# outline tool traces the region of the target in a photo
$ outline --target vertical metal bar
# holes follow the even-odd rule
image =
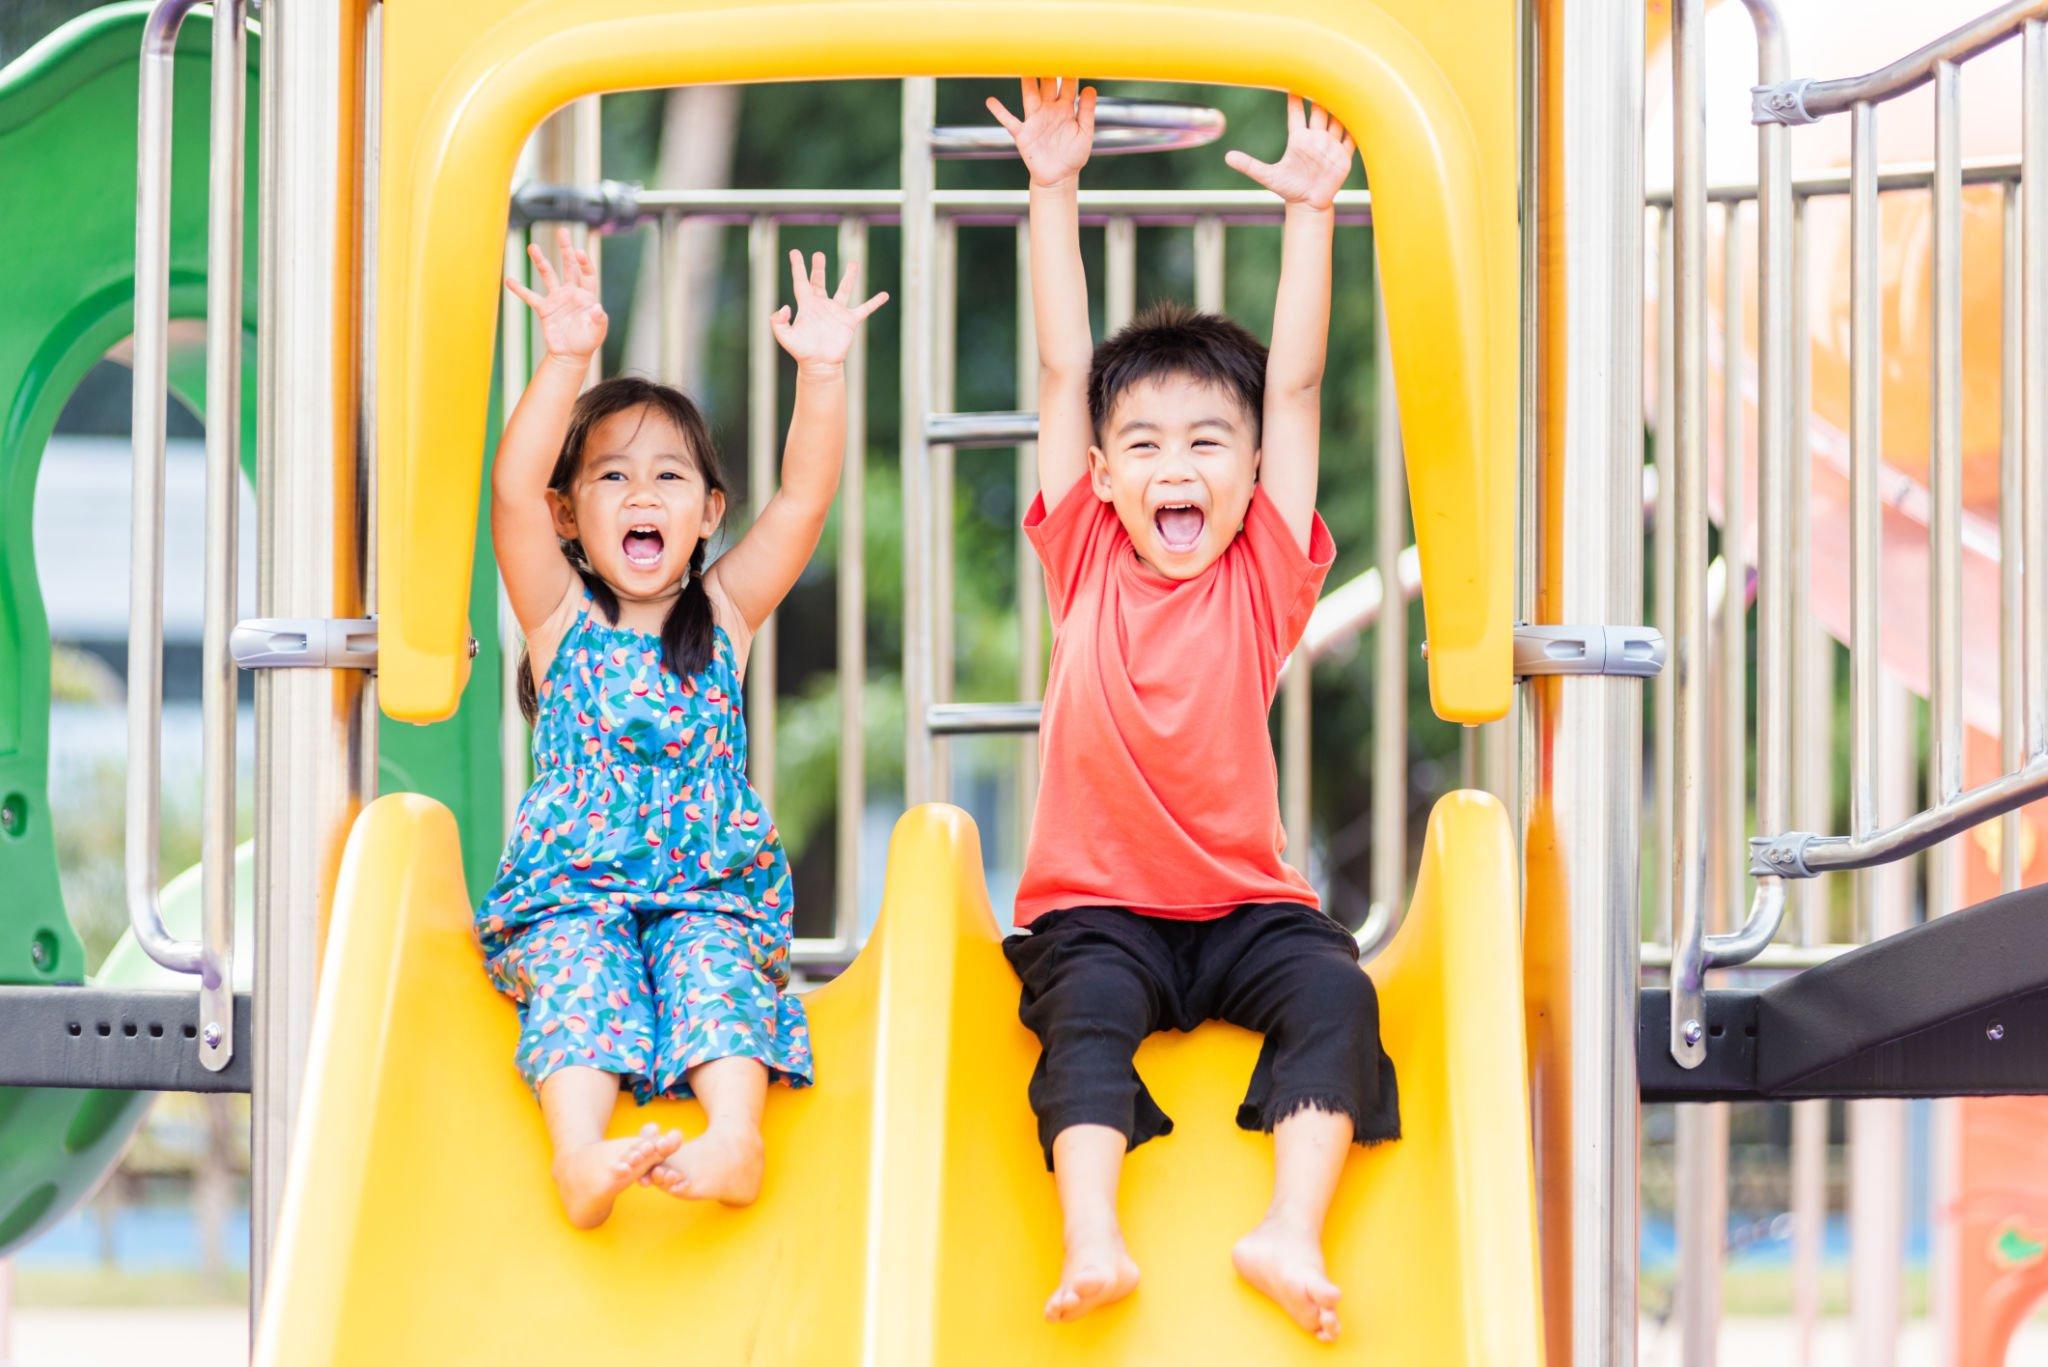
[[[1851,1177],[1850,1191],[1852,1360],[1861,1367],[1896,1367],[1903,1314],[1903,1270],[1905,1262],[1906,1102],[1886,1099],[1849,1102]],[[1857,931],[1871,940],[1906,930],[1911,920],[1911,861],[1857,871],[1857,894],[1867,915]],[[1912,745],[1896,744],[1878,750],[1873,742],[1864,775],[1871,825],[1903,819],[1912,811],[1915,761]],[[1902,682],[1888,672],[1871,684],[1869,728],[1875,734],[1902,736],[1912,730],[1912,701]]]
[[[2023,42],[2022,193],[2022,362],[2023,542],[2038,555],[2048,544],[2048,21],[2036,19],[2025,23]],[[2026,754],[2031,758],[2048,752],[2048,575],[2033,567],[2024,578],[2024,677]]]
[[[847,359],[847,411],[837,561],[837,659],[840,711],[835,839],[836,882],[833,938],[842,949],[854,947],[859,933],[863,831],[866,793],[864,696],[866,676],[866,623],[865,486],[868,358],[865,329],[860,329]],[[837,265],[842,272],[857,264],[863,268],[863,277],[871,280],[868,222],[849,217],[838,224]]]
[[[1109,219],[1105,227],[1104,334],[1111,334],[1127,324],[1135,313],[1136,299],[1136,223],[1132,218],[1117,216]]]
[[[660,381],[673,386],[682,387],[684,338],[682,296],[686,278],[685,241],[680,215],[665,211],[656,222],[655,251],[660,274],[657,365]]]
[[[1720,623],[1709,654],[1719,657],[1708,665],[1719,700],[1719,718],[1709,726],[1719,730],[1713,777],[1719,798],[1715,837],[1719,855],[1718,879],[1721,907],[1715,929],[1723,930],[1740,923],[1746,913],[1749,732],[1746,706],[1749,537],[1743,475],[1746,453],[1743,394],[1739,371],[1743,350],[1741,217],[1739,203],[1730,202],[1723,213],[1723,324],[1722,379],[1723,401],[1721,566],[1724,572]]]
[[[1960,94],[1957,68],[1950,62],[1937,63],[1935,78],[1935,170],[1933,196],[1933,411],[1930,548],[1932,575],[1931,705],[1933,710],[1931,762],[1934,801],[1945,801],[1960,792],[1962,776],[1961,646],[1961,213]]]
[[[1021,444],[1016,453],[1015,488],[1019,520],[1013,534],[1018,601],[1019,653],[1018,698],[1028,701],[1041,697],[1044,676],[1043,645],[1045,607],[1042,570],[1022,526],[1022,516],[1038,491],[1036,443]],[[1017,347],[1015,359],[1016,409],[1035,408],[1039,367],[1030,279],[1028,224],[1019,221],[1014,231],[1016,272],[1015,313],[1017,321]],[[1017,740],[1018,785],[1016,847],[1019,868],[1028,847],[1038,789],[1038,737],[1026,734]]]
[[[957,664],[955,658],[955,590],[957,570],[955,544],[955,449],[944,444],[930,450],[932,517],[931,524],[933,703],[947,703],[954,699]],[[936,412],[953,412],[956,405],[957,259],[957,224],[951,217],[937,219],[933,234],[932,300],[931,409]],[[945,739],[933,738],[933,800],[951,800],[953,745]]]
[[[1810,343],[1806,302],[1808,250],[1805,198],[1795,198],[1792,208],[1789,310],[1793,391],[1788,436],[1790,463],[1789,575],[1791,579],[1792,703],[1794,717],[1791,816],[1804,830],[1829,829],[1828,767],[1832,754],[1832,645],[1811,611],[1811,477],[1809,443]],[[1829,1135],[1828,1104],[1812,1100],[1793,1105],[1791,1145],[1791,1195],[1794,1316],[1801,1360],[1811,1360],[1822,1295],[1821,1276],[1826,1213],[1826,1152]],[[1821,879],[1807,879],[1796,887],[1799,943],[1818,944],[1828,888]],[[1731,842],[1739,855],[1744,841]]]
[[[1864,101],[1853,106],[1851,169],[1851,567],[1850,696],[1851,702],[1850,829],[1858,835],[1877,829],[1878,718],[1882,628],[1878,613],[1881,537],[1878,479],[1882,423],[1880,213],[1877,185],[1878,155],[1874,105]],[[1858,924],[1869,925],[1874,870],[1852,873],[1852,893]]]
[[[206,329],[207,375],[203,653],[202,869],[201,1060],[210,1069],[225,1068],[234,1051],[232,954],[236,893],[237,670],[229,651],[229,638],[237,618],[238,513],[241,475],[244,190],[247,14],[244,0],[230,0],[215,7],[211,54],[208,280]]]
[[[1684,1367],[1711,1367],[1717,1360],[1722,1304],[1722,1274],[1728,1201],[1729,1109],[1725,1102],[1677,1106],[1674,1142],[1674,1209],[1678,1264],[1676,1307],[1680,1336],[1680,1360]]]
[[[1311,804],[1310,751],[1313,662],[1305,651],[1297,651],[1281,683],[1282,701],[1282,793],[1283,823],[1288,861],[1305,876],[1311,875],[1310,808]]]
[[[905,710],[905,802],[912,806],[929,800],[933,790],[933,761],[927,713],[932,697],[933,655],[930,585],[932,554],[928,536],[933,507],[928,475],[929,449],[925,444],[922,417],[931,411],[932,328],[930,279],[935,163],[929,146],[935,115],[935,79],[922,77],[902,82],[900,182],[902,188],[900,285],[901,289],[900,441],[899,458],[903,521],[903,639],[902,686]]]
[[[1652,549],[1656,626],[1665,641],[1675,641],[1675,545],[1673,503],[1675,485],[1675,404],[1674,251],[1672,214],[1660,209],[1655,216],[1659,268],[1658,305],[1658,392],[1653,439],[1653,457],[1657,496],[1652,525]],[[1672,896],[1674,822],[1673,797],[1675,669],[1660,670],[1653,686],[1655,724],[1653,793],[1656,832],[1653,877],[1656,935],[1661,944],[1675,943]]]
[[[1640,839],[1637,796],[1612,779],[1640,764],[1642,691],[1630,680],[1586,676],[1548,678],[1531,683],[1524,698],[1525,750],[1536,756],[1526,784],[1527,964],[1548,1361],[1561,1367],[1632,1367],[1636,1341],[1638,1089],[1631,1024],[1637,1016]],[[1535,424],[1534,575],[1525,582],[1524,616],[1533,622],[1613,622],[1641,612],[1642,393],[1642,8],[1584,0],[1561,0],[1523,9],[1526,99],[1523,184],[1535,201],[1521,219],[1543,268],[1526,278],[1524,298],[1555,345],[1529,348],[1530,382],[1541,392],[1543,421]],[[1700,0],[1677,0],[1679,32],[1693,44],[1693,108],[1696,112]],[[1693,212],[1690,275],[1697,281],[1699,215]]]
[[[758,517],[776,486],[778,434],[777,346],[767,320],[778,306],[780,269],[778,224],[772,216],[762,215],[750,220],[748,239],[749,305],[748,328],[748,474],[751,517]],[[750,779],[772,810],[776,784],[777,650],[777,618],[772,614],[755,632],[750,649],[746,696]]]
[[[1195,308],[1207,312],[1222,312],[1225,307],[1225,225],[1220,217],[1208,215],[1197,219],[1193,228],[1194,285]]]
[[[2003,769],[2009,773],[2022,768],[2027,753],[2023,731],[2025,630],[2022,610],[2027,552],[2023,540],[2023,462],[2021,450],[2023,369],[2020,286],[2022,277],[2020,187],[2008,183],[2001,187],[2002,251],[2001,274],[2001,420],[1999,486],[2000,624],[2000,747]],[[2022,814],[2016,810],[2001,818],[1999,830],[2000,878],[2003,891],[2017,890],[2022,876]]]
[[[1675,924],[1671,1052],[1680,1063],[1695,1067],[1703,1058],[1704,1028],[1696,1008],[1703,988],[1707,869],[1708,632],[1706,596],[1705,337],[1705,218],[1702,0],[1675,0],[1673,9],[1674,153],[1674,482],[1669,494],[1675,539],[1674,631],[1671,661],[1674,680],[1674,768],[1667,781],[1673,792],[1673,867],[1671,899]]]
[[[1406,543],[1407,503],[1402,441],[1389,338],[1375,264],[1374,322],[1375,340],[1375,560],[1382,588],[1381,607],[1374,628],[1374,707],[1371,791],[1373,837],[1370,874],[1371,921],[1378,922],[1377,942],[1388,942],[1405,914],[1407,869],[1408,603],[1401,587],[1399,560]]]
[[[272,0],[265,5],[261,81],[258,375],[259,615],[326,618],[364,616],[368,553],[364,516],[369,450],[358,434],[356,302],[334,288],[356,265],[355,243],[341,237],[366,174],[356,157],[359,129],[343,126],[343,82],[355,76],[362,38],[350,23],[357,8],[332,0]],[[257,718],[255,1015],[257,1038],[252,1101],[252,1296],[260,1303],[263,1267],[272,1239],[310,1031],[320,942],[347,833],[375,770],[375,682],[362,671],[273,670],[258,675]]]

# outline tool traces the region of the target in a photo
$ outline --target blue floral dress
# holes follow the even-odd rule
[[[602,622],[586,594],[538,690],[539,711],[532,742],[536,779],[522,800],[497,878],[477,913],[476,928],[494,984],[520,1006],[518,1068],[533,1088],[560,1067],[581,1065],[621,1074],[639,1100],[690,1095],[685,1074],[701,1063],[730,1056],[754,1057],[791,1086],[809,1085],[813,1072],[803,1004],[787,990],[793,906],[791,875],[777,832],[745,772],[747,746],[738,666],[732,639],[718,627],[713,659],[687,681],[662,667],[658,636]]]

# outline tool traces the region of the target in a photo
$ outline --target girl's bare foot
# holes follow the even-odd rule
[[[650,1122],[635,1136],[591,1142],[558,1154],[551,1168],[570,1224],[580,1229],[591,1229],[607,1220],[617,1196],[653,1170],[656,1165],[676,1152],[682,1141],[679,1131],[663,1131]]]
[[[1341,1290],[1327,1278],[1318,1232],[1269,1217],[1235,1244],[1231,1257],[1236,1270],[1249,1283],[1272,1300],[1304,1330],[1325,1343],[1335,1342],[1339,1327],[1336,1307]]]
[[[649,1172],[651,1183],[681,1199],[711,1199],[735,1207],[751,1204],[758,1196],[763,1178],[765,1151],[759,1131],[745,1124],[714,1124],[700,1136],[681,1146]]]
[[[1051,1322],[1066,1322],[1130,1295],[1139,1280],[1139,1268],[1128,1253],[1119,1229],[1113,1222],[1096,1232],[1068,1234],[1060,1283],[1046,1303],[1044,1315]]]

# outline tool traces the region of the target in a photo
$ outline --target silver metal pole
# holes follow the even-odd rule
[[[1932,228],[1933,284],[1933,413],[1930,544],[1932,595],[1930,662],[1932,720],[1930,776],[1936,803],[1952,800],[1962,788],[1961,625],[1961,275],[1960,92],[1957,67],[1947,61],[1937,65],[1935,78],[1936,166]]]
[[[682,388],[684,339],[683,292],[687,278],[686,241],[679,214],[668,212],[658,217],[654,243],[660,277],[657,363],[660,380],[670,385]]]
[[[1220,312],[1225,309],[1225,225],[1220,217],[1209,215],[1196,220],[1193,231],[1194,281],[1195,306],[1199,311]]]
[[[1669,208],[1655,213],[1657,249],[1659,254],[1658,327],[1659,380],[1653,444],[1654,473],[1659,496],[1652,516],[1652,549],[1656,627],[1666,641],[1675,641],[1675,525],[1671,497],[1675,486],[1675,286],[1673,224]],[[1659,940],[1668,945],[1674,943],[1673,889],[1674,855],[1675,670],[1667,668],[1659,672],[1653,687],[1654,717],[1653,795],[1657,836],[1653,858],[1654,922]]]
[[[930,529],[932,584],[932,702],[942,704],[954,701],[957,667],[955,657],[955,590],[957,571],[955,539],[955,447],[939,443],[930,452],[932,519]],[[958,263],[957,225],[953,219],[941,219],[934,224],[932,272],[931,411],[952,413],[956,406],[957,267]],[[953,746],[944,739],[933,738],[933,800],[951,801]]]
[[[2017,26],[2030,17],[2035,23],[2048,13],[2048,0],[2010,0],[2005,4],[1983,14],[1879,70],[1859,76],[1806,83],[1797,100],[1806,122],[1849,108],[1859,102],[1881,103],[1938,79],[1941,65],[1956,66],[2009,39]],[[1762,84],[1775,85],[1785,81],[1785,73],[1763,79]]]
[[[1745,459],[1743,390],[1737,369],[1743,350],[1741,216],[1737,204],[1723,210],[1723,505],[1720,561],[1724,571],[1721,613],[1709,668],[1719,701],[1717,751],[1712,768],[1719,802],[1713,837],[1719,848],[1718,871],[1719,914],[1713,918],[1719,930],[1740,923],[1746,911],[1748,892],[1746,833],[1748,815],[1750,742],[1747,707],[1748,534],[1742,475]]]
[[[1681,1105],[1675,1109],[1674,1210],[1678,1265],[1676,1305],[1680,1342],[1680,1362],[1686,1367],[1711,1367],[1717,1361],[1722,1305],[1722,1270],[1727,1212],[1729,1109],[1725,1103]]]
[[[833,938],[843,950],[856,946],[859,932],[863,834],[866,788],[865,764],[866,600],[865,510],[868,357],[865,329],[860,329],[847,359],[847,432],[839,510],[839,540],[837,560],[837,658],[840,711],[835,838],[835,901]],[[846,218],[838,225],[837,264],[841,272],[858,263],[871,281],[868,225],[864,219]]]
[[[1019,634],[1018,698],[1028,702],[1041,698],[1044,674],[1043,647],[1045,606],[1042,569],[1022,527],[1022,516],[1038,492],[1036,443],[1023,443],[1017,447],[1015,478],[1018,525],[1014,532]],[[1014,230],[1016,273],[1015,314],[1017,320],[1016,407],[1035,407],[1039,367],[1034,311],[1031,297],[1028,224],[1019,223]],[[1018,740],[1018,805],[1015,835],[1019,868],[1028,848],[1038,790],[1038,744],[1036,734],[1027,734]],[[1201,248],[1198,240],[1197,259],[1200,273]],[[1220,253],[1220,231],[1215,244]]]
[[[767,321],[778,307],[781,274],[786,264],[780,259],[778,226],[774,218],[763,215],[751,221],[748,237],[749,305],[748,330],[748,473],[751,517],[757,518],[776,488],[778,442],[777,345]],[[750,779],[772,810],[776,786],[777,648],[777,618],[771,614],[754,634],[750,650],[746,695]]]
[[[936,83],[934,78],[912,78],[902,81],[900,181],[902,189],[900,296],[901,339],[899,460],[903,508],[903,637],[902,688],[905,711],[905,804],[928,802],[933,794],[933,758],[927,718],[932,697],[933,653],[930,578],[933,568],[929,539],[933,502],[929,479],[929,453],[921,419],[931,411],[932,315],[930,260],[934,223],[932,202],[936,172],[929,142],[935,118]]]
[[[1127,324],[1135,313],[1136,301],[1136,222],[1127,216],[1111,217],[1105,227],[1104,334],[1112,334]]]
[[[1877,786],[1882,625],[1878,613],[1881,531],[1878,483],[1882,421],[1880,223],[1876,175],[1878,159],[1874,105],[1859,102],[1852,111],[1851,272],[1851,567],[1850,696],[1851,702],[1850,829],[1858,837],[1878,828]],[[1874,881],[1870,874],[1859,874],[1851,885],[1859,925],[1868,925]]]
[[[2002,240],[2001,287],[2001,418],[1999,488],[2000,628],[2000,749],[2003,769],[2015,772],[2025,764],[2024,709],[2025,626],[2022,613],[2026,554],[2023,538],[2022,380],[2021,278],[2022,274],[2020,192],[2009,184],[2001,193]],[[2001,818],[1999,843],[2001,888],[2006,891],[2019,889],[2022,873],[2021,818],[2017,810]]]
[[[1529,687],[1523,710],[1531,753],[1571,757],[1571,763],[1533,764],[1528,778],[1528,939],[1545,949],[1528,957],[1540,1219],[1550,1363],[1580,1367],[1631,1367],[1636,1337],[1638,1089],[1633,1042],[1638,973],[1638,797],[1614,778],[1640,765],[1641,689],[1625,679],[1588,676],[1545,678]],[[1557,346],[1532,349],[1533,376],[1556,419],[1537,428],[1536,575],[1525,587],[1524,616],[1536,622],[1614,623],[1636,620],[1642,610],[1642,8],[1564,0],[1524,9],[1527,114],[1523,184],[1541,200],[1522,216],[1548,269],[1525,280],[1525,298],[1556,321]],[[1691,39],[1695,107],[1700,0],[1677,0],[1678,31]],[[1699,215],[1689,225],[1696,320]],[[1556,164],[1542,160],[1545,148],[1562,149]]]
[[[2025,25],[2023,42],[2022,193],[2022,351],[2023,527],[2025,544],[2038,552],[2048,545],[2048,24],[2036,19]],[[2036,569],[2024,576],[2024,681],[2026,750],[2030,758],[2048,753],[2048,575]]]
[[[369,449],[358,426],[359,349],[347,318],[337,317],[334,282],[355,270],[357,246],[336,231],[353,217],[345,202],[374,171],[344,157],[358,133],[342,125],[343,81],[356,75],[335,54],[357,50],[357,35],[347,30],[354,7],[332,0],[266,0],[261,58],[259,413],[259,614],[266,616],[349,618],[364,616],[369,546],[363,532]],[[259,1305],[310,1032],[321,937],[346,836],[375,771],[375,685],[363,671],[267,670],[257,678],[256,909],[255,1025],[261,1042],[253,1072],[252,1296]]]

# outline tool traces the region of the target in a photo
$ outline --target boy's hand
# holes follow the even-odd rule
[[[985,103],[994,117],[1011,134],[1034,184],[1049,187],[1076,178],[1088,160],[1093,144],[1096,95],[1094,87],[1081,87],[1077,78],[1024,78],[1021,83],[1023,119],[1013,116],[999,100],[991,96]]]
[[[1349,172],[1355,146],[1347,131],[1321,107],[1306,112],[1301,97],[1291,94],[1287,97],[1289,134],[1284,155],[1278,163],[1266,164],[1237,149],[1226,153],[1226,164],[1263,185],[1288,203],[1320,211],[1329,209]]]
[[[509,277],[505,284],[534,311],[539,320],[548,355],[585,365],[605,340],[609,321],[597,294],[597,271],[587,254],[573,246],[568,228],[558,228],[558,247],[563,269],[559,277],[537,245],[530,244],[527,251],[546,294],[541,296]]]
[[[889,294],[881,291],[858,305],[852,303],[860,272],[859,262],[848,267],[836,293],[828,293],[824,253],[814,253],[809,274],[805,274],[802,252],[792,249],[790,257],[796,303],[794,311],[787,304],[770,317],[770,327],[778,343],[797,362],[800,371],[838,370],[843,364],[860,324],[886,302]]]

